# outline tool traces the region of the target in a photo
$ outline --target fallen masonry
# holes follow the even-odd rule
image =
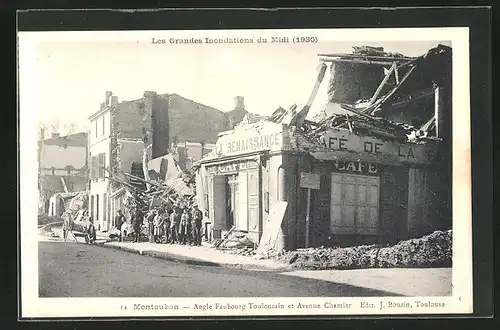
[[[258,259],[273,259],[282,263],[289,264],[294,268],[301,269],[352,269],[409,267],[407,268],[440,267],[452,267],[452,230],[447,231],[436,231],[424,237],[402,241],[392,246],[369,245],[340,248],[327,248],[323,247],[303,249],[292,251],[285,251],[278,254],[256,255],[254,249],[248,246],[241,245],[221,250],[227,253],[252,256]]]
[[[257,254],[255,248],[242,232],[233,231],[229,237],[222,241],[217,249],[230,254],[248,256],[258,259],[273,259],[299,269],[354,269],[377,268],[412,267],[450,267],[452,263],[452,230],[446,231],[436,231],[423,237],[402,241],[392,246],[368,245],[340,248],[327,248],[323,247],[302,249],[291,251],[284,251],[278,254]]]

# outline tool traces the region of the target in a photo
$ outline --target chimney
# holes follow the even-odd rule
[[[110,91],[106,91],[105,96],[105,106],[109,106],[111,102],[112,92]]]
[[[60,137],[60,134],[58,133],[54,133],[56,132],[52,133],[52,138],[56,138]]]
[[[104,102],[100,104],[100,109],[101,111],[104,110],[105,106],[106,108],[106,105]]]
[[[244,97],[242,96],[236,96],[235,99],[235,109],[241,110],[245,110],[244,99]]]
[[[116,96],[111,96],[111,105],[115,105],[118,104],[118,97]]]
[[[45,128],[42,127],[40,130],[40,139],[42,142],[45,138]]]

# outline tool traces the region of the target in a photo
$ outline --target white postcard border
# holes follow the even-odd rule
[[[21,292],[22,312],[20,316],[24,318],[65,317],[94,317],[239,316],[300,315],[330,315],[427,314],[472,313],[472,223],[469,77],[469,28],[407,28],[403,29],[377,28],[373,29],[314,29],[292,30],[234,30],[172,31],[22,32],[18,33],[19,47],[19,140],[20,162],[19,174],[20,192],[21,266]],[[453,254],[453,268],[452,273],[453,295],[449,297],[378,297],[360,298],[340,297],[308,298],[94,298],[38,298],[38,238],[36,230],[37,208],[37,115],[36,95],[43,92],[43,82],[37,81],[36,68],[36,47],[38,43],[53,42],[150,42],[152,38],[229,37],[246,37],[273,36],[277,34],[293,36],[316,36],[320,42],[393,41],[414,41],[451,40],[453,51]],[[413,302],[412,308],[374,309],[360,308],[361,302],[380,304]],[[180,309],[134,309],[136,304],[157,306],[178,305]],[[238,309],[214,309],[215,303],[247,306],[245,311]],[[415,307],[415,300],[444,304],[444,307]],[[285,308],[248,308],[249,304],[282,304]],[[292,304],[319,304],[321,308],[288,308]],[[339,304],[343,303],[352,304],[351,308],[326,308],[327,303]],[[201,305],[208,304],[214,308],[205,310],[192,308],[195,303]]]

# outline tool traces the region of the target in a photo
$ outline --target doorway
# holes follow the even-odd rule
[[[238,180],[238,176],[239,175],[236,174],[227,176],[226,181],[226,194],[227,198],[226,207],[226,230],[228,230],[235,225],[235,221],[238,217],[238,208],[239,196],[238,187],[239,189]]]

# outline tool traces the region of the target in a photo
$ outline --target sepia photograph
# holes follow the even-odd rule
[[[305,315],[472,313],[472,273],[469,98],[468,93],[468,32],[466,28],[414,28],[410,29],[368,29],[70,32],[19,32],[19,58],[21,221],[21,287],[23,311],[27,317]]]

